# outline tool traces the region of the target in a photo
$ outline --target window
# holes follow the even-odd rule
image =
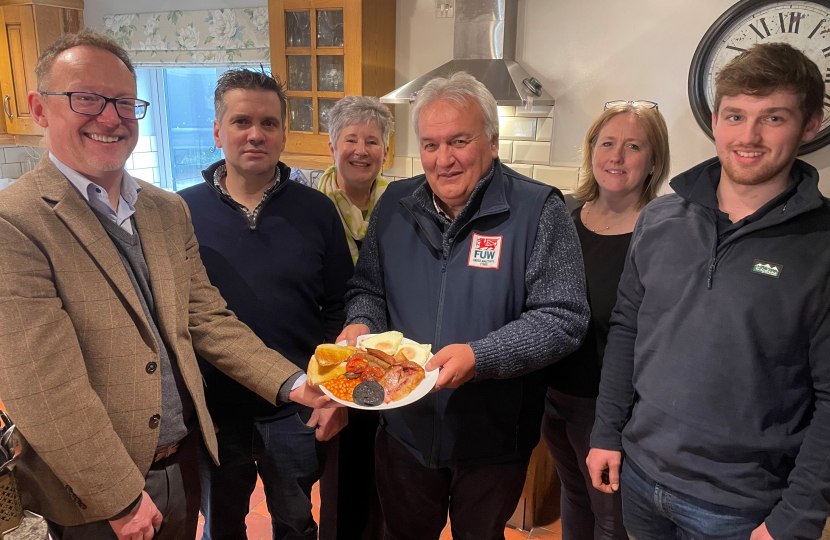
[[[139,122],[140,135],[138,144],[126,165],[127,170],[136,177],[175,192],[203,181],[201,171],[224,157],[222,150],[215,147],[213,136],[214,107],[213,96],[217,80],[229,67],[176,67],[172,68],[137,68],[138,97],[152,102],[147,116]],[[270,74],[270,67],[265,70]]]

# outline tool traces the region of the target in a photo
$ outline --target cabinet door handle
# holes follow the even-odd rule
[[[11,95],[7,94],[6,95],[3,102],[3,106],[5,113],[10,121],[14,120],[13,119],[13,115],[11,113],[9,108],[10,96]]]

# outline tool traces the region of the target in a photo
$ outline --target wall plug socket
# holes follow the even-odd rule
[[[437,18],[454,18],[454,0],[438,0],[437,7]]]

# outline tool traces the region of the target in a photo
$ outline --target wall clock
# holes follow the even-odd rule
[[[691,107],[697,122],[707,135],[712,138],[711,119],[715,96],[715,79],[721,68],[743,51],[758,43],[785,42],[799,49],[817,64],[825,79],[824,117],[820,131],[816,138],[800,147],[799,154],[812,152],[830,143],[830,0],[799,1],[743,0],[731,7],[710,27],[700,42],[692,60],[689,75],[688,90]]]

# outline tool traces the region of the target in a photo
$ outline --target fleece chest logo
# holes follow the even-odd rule
[[[468,262],[468,266],[472,267],[483,268],[498,269],[503,240],[503,236],[485,236],[473,233],[470,252]]]
[[[774,278],[779,278],[782,270],[783,270],[783,265],[759,260],[755,260],[752,268],[752,272],[755,273]]]

